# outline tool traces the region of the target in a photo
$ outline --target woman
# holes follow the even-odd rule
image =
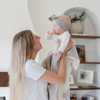
[[[10,79],[9,83],[10,87],[10,100],[48,100],[47,95],[47,82],[57,84],[64,84],[66,80],[66,51],[73,47],[73,42],[70,37],[70,40],[68,46],[67,45],[66,49],[62,55],[61,59],[60,60],[60,65],[58,73],[56,74],[52,72],[45,69],[39,65],[40,64],[35,61],[35,58],[39,50],[42,49],[42,45],[40,43],[40,37],[34,34],[29,30],[24,30],[15,35],[13,39],[12,49],[11,58],[11,63],[9,67],[9,73]]]

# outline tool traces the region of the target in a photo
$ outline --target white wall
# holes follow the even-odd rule
[[[0,71],[7,71],[9,66],[10,62],[11,49],[13,36],[20,31],[24,30],[25,29],[29,29],[33,31],[34,33],[35,31],[33,25],[31,21],[27,7],[27,0],[15,0],[17,1],[13,0],[15,1],[11,0],[0,0]]]
[[[35,29],[37,34],[42,37],[41,40],[42,46],[43,44],[43,48],[40,52],[39,60],[40,62],[41,63],[45,55],[45,53],[53,47],[53,42],[45,40],[45,38],[44,37],[46,32],[52,28],[52,22],[49,21],[48,18],[49,17],[54,14],[59,15],[63,13],[67,10],[74,7],[83,7],[88,9],[94,13],[94,15],[96,15],[100,21],[100,16],[99,18],[100,14],[99,9],[100,9],[99,4],[99,0],[40,0],[42,1],[38,0],[28,0],[28,5],[30,14],[32,21],[34,24]]]
[[[6,100],[9,100],[9,87],[0,87],[0,97],[6,97]]]
[[[25,30],[23,29],[28,29],[33,30],[31,31],[35,33],[35,31],[29,15],[27,4],[27,0],[0,0],[0,72],[4,72],[9,70],[8,69],[10,62],[11,49],[13,36],[20,31]],[[0,87],[0,97],[6,96],[6,100],[9,100],[9,88],[7,87]],[[38,61],[38,57],[36,60]]]
[[[41,63],[47,51],[54,47],[53,42],[45,40],[45,38],[44,37],[46,32],[51,29],[53,25],[52,22],[49,21],[48,18],[49,17],[54,14],[58,15],[62,14],[66,11],[72,8],[77,7],[82,7],[88,9],[88,17],[92,23],[91,24],[93,25],[92,28],[95,28],[93,29],[90,28],[92,27],[85,27],[89,30],[86,31],[85,29],[85,32],[91,32],[88,34],[96,35],[100,36],[100,24],[99,26],[100,20],[100,14],[99,10],[100,8],[99,4],[99,0],[40,0],[28,0],[28,4],[29,12],[37,34],[42,37],[41,40],[42,46],[43,44],[43,48],[40,52],[39,59],[40,63]],[[100,44],[100,39],[95,41],[90,39],[89,40],[79,39],[80,40],[75,39],[77,44],[81,44],[86,45],[86,57],[87,61],[96,61],[100,62],[100,49],[99,42]],[[93,85],[96,85],[100,87],[100,77],[99,79],[100,73],[99,74],[100,69],[100,65],[85,65],[81,64],[78,69],[86,67],[85,68],[90,70],[94,70],[94,72],[95,72]],[[90,90],[86,91],[84,90],[82,91],[71,91],[71,94],[75,93],[78,94],[78,99],[80,100],[82,96],[87,95],[85,94],[90,94],[95,96],[96,97],[95,100],[99,100],[100,98],[100,90]],[[77,82],[77,71],[73,71],[73,72],[75,75],[75,83],[78,85],[82,85],[78,83]],[[93,16],[92,17],[92,12],[95,15]],[[87,22],[86,23],[87,25]]]
[[[10,61],[11,47],[12,39],[14,35],[20,31],[25,29],[29,29],[36,33],[42,37],[41,39],[42,45],[43,43],[43,48],[40,52],[40,57],[39,55],[40,64],[43,59],[46,52],[53,47],[53,42],[49,41],[46,41],[44,38],[45,32],[46,32],[52,28],[52,23],[48,20],[48,16],[49,17],[54,14],[59,15],[63,13],[67,10],[74,7],[84,7],[91,10],[98,18],[99,19],[100,19],[100,15],[99,8],[100,10],[99,4],[99,0],[13,0],[0,0],[0,71],[7,71],[9,66]],[[5,89],[2,89],[3,92],[0,92],[1,93],[5,93],[3,90]],[[100,69],[100,67],[98,64],[98,69]],[[96,47],[98,48],[99,51],[100,49],[100,47]],[[27,4],[28,2],[28,6],[27,8]],[[30,12],[30,17],[29,15]],[[30,18],[31,15],[31,20]],[[99,82],[100,84],[100,79]],[[98,20],[97,22],[99,22]],[[99,33],[98,35],[100,35]],[[1,91],[1,87],[0,89]],[[38,61],[38,58],[37,59]]]

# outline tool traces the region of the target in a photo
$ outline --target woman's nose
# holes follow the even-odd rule
[[[39,40],[41,37],[38,36]]]

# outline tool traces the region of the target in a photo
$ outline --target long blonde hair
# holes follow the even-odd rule
[[[26,30],[22,31],[15,35],[13,39],[12,47],[11,58],[11,62],[8,70],[9,78],[10,95],[10,100],[25,100],[25,96],[24,83],[24,69],[25,63],[28,59],[32,59],[34,55],[33,48],[33,41],[34,43],[32,32],[29,30]]]

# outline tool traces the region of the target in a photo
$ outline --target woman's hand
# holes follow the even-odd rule
[[[59,69],[57,73],[57,74],[52,72],[48,70],[46,70],[46,71],[39,79],[39,80],[50,83],[57,84],[65,84],[66,82],[67,66],[66,61],[66,52],[74,46],[74,44],[72,43],[74,43],[72,39],[70,38],[69,37],[69,42],[64,52],[63,54],[62,52],[62,55],[60,59],[60,64]],[[61,44],[61,42],[59,39],[59,44]]]
[[[64,49],[64,53],[65,53],[73,47],[74,47],[74,43],[71,37],[69,38],[69,42],[65,50]]]

